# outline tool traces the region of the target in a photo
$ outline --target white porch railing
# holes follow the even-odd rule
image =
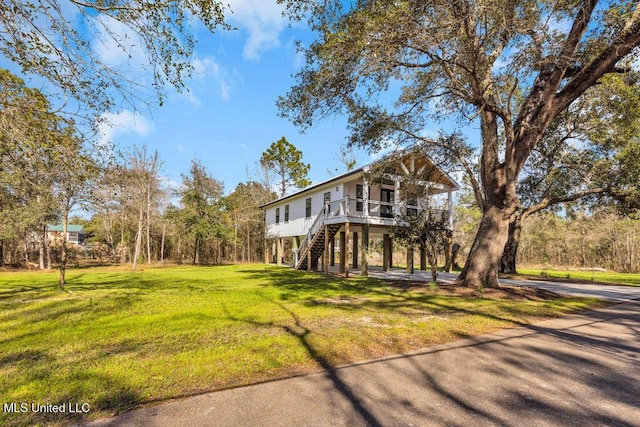
[[[404,203],[394,203],[372,200],[368,200],[368,203],[365,216],[364,199],[354,199],[347,196],[343,199],[327,202],[320,211],[310,226],[306,225],[310,222],[310,219],[305,219],[306,235],[295,254],[295,262],[307,251],[309,243],[327,220],[336,219],[331,223],[340,222],[349,219],[352,221],[355,219],[375,218],[383,220],[392,220],[396,217],[397,213],[405,214],[414,210],[416,213],[424,209],[417,205],[408,205]],[[445,210],[439,209],[435,210],[444,212]]]

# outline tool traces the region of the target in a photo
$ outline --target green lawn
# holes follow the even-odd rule
[[[594,271],[566,270],[523,268],[518,268],[519,275],[540,278],[557,278],[590,282],[596,282],[610,284],[618,284],[632,286],[640,286],[640,274]]]
[[[442,291],[394,288],[374,279],[354,278],[348,280],[260,265],[148,268],[140,273],[112,267],[69,270],[67,292],[56,290],[56,273],[0,273],[0,402],[75,403],[89,403],[91,410],[87,416],[34,413],[0,413],[0,424],[65,423],[111,415],[150,402],[307,372],[481,334],[593,306],[596,301],[574,298],[547,300],[451,296]]]

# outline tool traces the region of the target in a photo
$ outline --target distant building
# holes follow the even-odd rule
[[[86,242],[86,233],[83,225],[71,224],[67,224],[67,242],[74,245],[84,245]],[[54,225],[47,225],[47,231],[49,240],[56,240],[62,238],[63,226],[62,224],[58,224]]]

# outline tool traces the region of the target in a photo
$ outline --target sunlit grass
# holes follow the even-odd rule
[[[541,278],[555,278],[612,284],[618,284],[632,286],[640,286],[640,274],[596,271],[580,270],[561,270],[537,268],[518,268],[519,275]]]
[[[114,414],[144,403],[302,373],[473,336],[592,306],[595,300],[568,298],[540,301],[451,296],[428,289],[403,290],[373,279],[359,278],[346,279],[260,265],[149,268],[135,273],[127,269],[101,268],[70,270],[66,292],[56,289],[56,273],[0,273],[0,402],[89,403],[92,411],[87,415],[15,413],[0,413],[0,424],[64,423]]]

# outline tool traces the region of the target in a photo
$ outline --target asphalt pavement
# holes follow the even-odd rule
[[[530,280],[508,279],[499,279],[499,283],[507,285],[517,286],[536,287],[562,294],[574,296],[593,297],[615,302],[622,302],[632,300],[640,300],[640,287],[617,285],[582,283],[568,283],[560,281]],[[405,269],[393,269],[387,272],[383,272],[381,268],[373,267],[369,272],[370,276],[384,279],[407,280],[430,282],[432,281],[431,272],[415,270],[413,274],[407,274]],[[438,281],[447,282],[452,282],[459,276],[455,273],[446,273],[440,272],[438,275]]]

